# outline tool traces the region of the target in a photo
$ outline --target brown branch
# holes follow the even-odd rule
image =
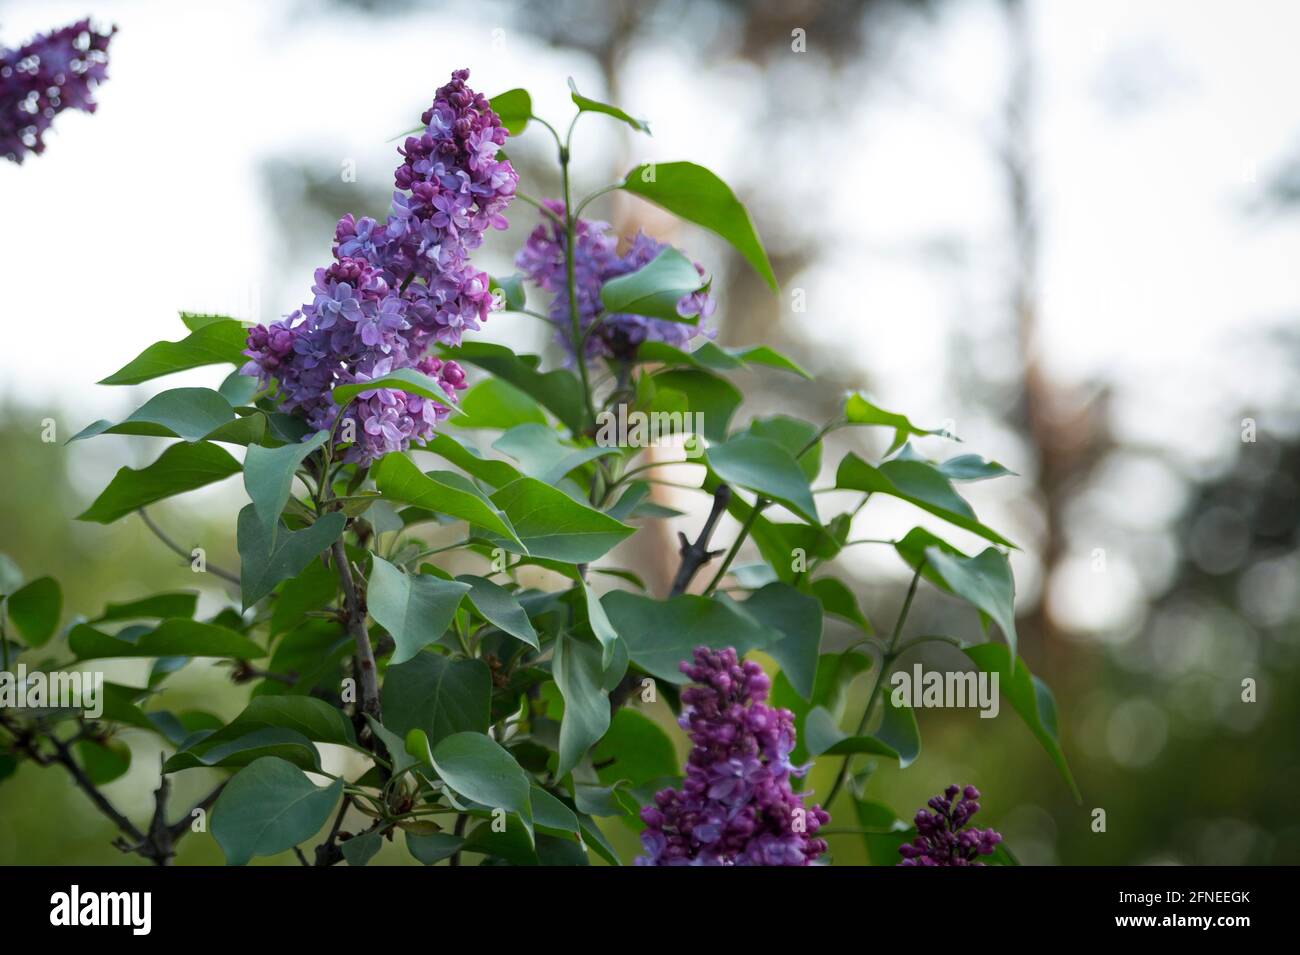
[[[680,544],[679,548],[680,564],[669,591],[669,598],[684,594],[698,571],[723,551],[709,549],[709,543],[718,523],[729,505],[732,493],[729,485],[722,483],[715,490],[711,510],[696,539],[692,544],[683,532],[678,534]],[[609,695],[611,712],[615,712],[624,705],[639,681],[636,675],[628,672]]]
[[[357,667],[361,689],[362,710],[377,720],[381,720],[381,714],[375,657],[366,627],[366,610],[359,595],[348,561],[345,546],[341,538],[332,544],[332,552],[344,595],[346,615],[345,624],[355,643]]]
[[[730,486],[724,483],[719,485],[715,491],[711,510],[697,538],[694,543],[689,542],[685,534],[679,532],[679,553],[681,561],[668,595],[672,597],[685,593],[691,581],[697,572],[712,559],[724,552],[709,550],[709,542],[718,522],[730,503],[731,491]]]
[[[112,843],[122,851],[140,855],[160,866],[167,865],[174,854],[175,843],[190,829],[190,820],[195,809],[208,809],[216,800],[225,786],[224,781],[195,805],[185,817],[170,826],[166,823],[166,805],[170,792],[170,781],[166,774],[161,774],[159,787],[155,792],[154,810],[147,833],[142,831],[114,806],[76,761],[69,743],[86,737],[85,728],[69,741],[62,740],[49,730],[20,729],[1,719],[0,724],[13,735],[13,745],[36,764],[43,766],[57,764],[63,767],[96,807],[122,833]],[[43,754],[34,744],[38,731],[55,749],[52,755]]]

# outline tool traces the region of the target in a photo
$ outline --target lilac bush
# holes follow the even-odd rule
[[[19,164],[29,154],[39,155],[45,151],[44,136],[58,114],[68,108],[93,113],[97,107],[93,94],[96,86],[107,78],[108,45],[117,27],[104,31],[92,25],[88,18],[34,38],[22,46],[12,49],[0,47],[0,155]]]
[[[740,662],[733,648],[714,650],[698,647],[692,663],[683,661],[680,668],[694,683],[681,694],[683,712],[679,721],[693,742],[682,789],[662,789],[640,815],[647,827],[640,836],[646,853],[635,861],[641,865],[730,865],[801,866],[810,864],[826,850],[826,842],[814,835],[831,817],[819,806],[805,807],[802,796],[792,791],[791,778],[807,771],[789,761],[796,742],[793,713],[765,705],[771,681],[756,662]]]
[[[0,594],[0,663],[157,657],[146,687],[118,686],[101,722],[0,709],[0,765],[62,766],[120,831],[124,850],[165,865],[194,815],[165,805],[171,775],[199,769],[224,776],[193,808],[211,810],[210,836],[231,865],[290,852],[304,865],[365,864],[394,841],[422,863],[617,864],[640,837],[639,865],[802,866],[827,863],[845,839],[896,837],[893,813],[884,832],[829,829],[830,812],[879,824],[886,816],[868,802],[859,756],[909,767],[921,749],[914,713],[882,692],[903,654],[928,641],[1035,697],[1036,709],[1016,708],[1073,787],[1056,735],[1052,696],[1017,655],[1009,540],[980,522],[954,485],[1008,473],[974,454],[934,462],[913,443],[951,437],[850,393],[825,422],[778,414],[744,419],[744,396],[731,374],[812,376],[770,345],[726,346],[701,327],[717,308],[705,265],[641,232],[621,244],[607,224],[580,213],[615,190],[717,234],[776,293],[779,284],[746,207],[714,172],[685,160],[636,167],[621,180],[575,197],[570,164],[581,117],[646,128],[620,109],[571,91],[576,111],[566,133],[535,116],[526,90],[480,96],[456,70],[402,145],[387,217],[343,216],[305,303],[282,320],[249,328],[235,318],[184,313],[185,339],[155,343],[103,382],[129,386],[210,364],[233,367],[220,388],[164,389],[123,422],[95,421],[73,440],[109,433],[176,438],[151,465],[122,469],[78,519],[105,525],[135,515],[209,584],[201,617],[197,590],[147,596],[77,616],[60,632],[61,589],[45,577]],[[696,520],[653,497],[667,454],[654,453],[653,427],[604,438],[599,421],[658,415],[696,420],[692,482],[671,482],[708,511],[693,536],[680,531],[675,570],[660,594],[614,550],[656,520]],[[248,498],[231,522],[240,566],[228,570],[168,535],[146,508],[238,474]],[[908,864],[967,864],[989,853],[998,835],[968,828],[979,794],[951,789],[917,817],[917,841],[902,851]],[[849,545],[888,543],[912,580],[888,639],[874,628],[835,561]],[[156,734],[166,757],[151,824],[136,824],[97,789],[130,767],[119,731]],[[1006,639],[966,645],[940,635],[900,639],[922,580],[977,609]],[[166,693],[173,672],[202,657],[224,660],[235,684],[253,684],[245,710],[228,723],[201,711],[171,711],[192,695]],[[871,496],[892,496],[987,543],[969,555],[925,527],[884,543],[854,524]],[[555,142],[562,197],[544,201],[526,193],[501,147],[530,128]],[[488,229],[503,229],[516,196],[544,216],[514,257],[519,273],[491,278],[472,261]],[[473,336],[495,308],[543,321],[564,346],[555,364]],[[889,447],[871,462],[865,441],[827,468],[831,432],[883,428]],[[828,614],[854,628],[852,647],[822,639]],[[675,754],[678,727],[692,746],[684,771]],[[456,429],[438,427],[454,409],[469,413]],[[762,566],[733,566],[748,544]],[[323,760],[319,743],[347,752],[347,760]],[[430,471],[411,451],[442,460]]]

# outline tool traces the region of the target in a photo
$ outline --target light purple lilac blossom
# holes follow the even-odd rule
[[[711,650],[702,646],[695,651],[693,663],[683,662],[680,669],[696,683],[682,692],[683,713],[679,721],[693,742],[682,789],[663,789],[640,814],[647,827],[640,835],[645,853],[637,858],[637,865],[730,865],[801,866],[810,864],[826,850],[826,843],[813,834],[831,818],[820,806],[805,808],[802,795],[792,792],[791,777],[805,771],[789,762],[796,740],[793,713],[765,705],[770,682],[757,663],[739,662],[734,649]]]
[[[103,33],[85,19],[50,33],[39,35],[17,49],[0,48],[0,156],[20,164],[28,153],[39,155],[45,150],[44,136],[57,114],[66,109],[76,109],[93,114],[97,106],[92,96],[93,89],[107,78],[108,46],[116,26]]]
[[[654,259],[666,246],[639,231],[621,256],[617,251],[618,237],[609,234],[609,223],[578,218],[575,225],[574,275],[580,325],[584,332],[596,321],[600,325],[586,338],[586,356],[631,360],[642,341],[655,339],[680,348],[700,331],[697,326],[631,314],[605,314],[600,295],[603,284],[612,279],[638,270]],[[543,214],[544,222],[533,231],[516,257],[516,264],[531,281],[554,296],[547,313],[557,327],[557,339],[571,354],[573,349],[566,277],[564,203],[557,200],[546,200],[542,203],[552,215]],[[703,291],[684,296],[677,304],[677,313],[686,318],[698,317],[701,321],[711,316],[717,307],[713,298]],[[706,271],[697,263],[696,269],[703,277]]]
[[[426,131],[404,141],[390,214],[384,222],[345,215],[337,224],[332,265],[316,270],[312,301],[279,322],[250,329],[244,374],[257,375],[264,387],[275,379],[279,409],[304,417],[313,431],[335,427],[338,411],[331,394],[337,385],[373,380],[403,368],[413,368],[436,379],[450,396],[467,387],[460,366],[425,354],[433,343],[458,345],[465,330],[477,330],[493,306],[488,276],[471,265],[469,253],[479,246],[487,228],[505,229],[505,210],[512,200],[519,177],[509,162],[497,156],[508,135],[486,98],[466,86],[469,70],[458,70],[422,116]],[[432,401],[389,388],[365,392],[347,407],[344,417],[356,420],[355,443],[345,459],[365,463],[431,438],[437,421],[451,412]]]
[[[900,846],[901,866],[980,866],[985,863],[977,861],[980,856],[991,855],[1003,837],[993,829],[965,828],[980,808],[978,789],[969,785],[963,789],[951,784],[942,794],[931,798],[927,804],[933,811],[919,810],[914,819],[918,836],[911,843]],[[953,803],[960,792],[961,798]]]

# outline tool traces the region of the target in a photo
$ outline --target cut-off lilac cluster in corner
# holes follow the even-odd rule
[[[280,321],[250,329],[243,373],[258,376],[264,388],[275,380],[279,409],[303,417],[312,430],[336,429],[338,410],[331,393],[336,386],[374,380],[401,369],[412,368],[435,379],[450,397],[466,387],[463,370],[455,363],[426,355],[432,343],[458,345],[465,330],[477,330],[493,306],[488,276],[471,265],[469,253],[480,245],[487,228],[505,229],[505,212],[515,193],[519,177],[509,162],[498,156],[508,134],[486,98],[466,86],[469,70],[457,70],[422,116],[425,131],[404,141],[390,213],[384,222],[345,215],[336,226],[333,264],[316,271],[312,301]],[[366,464],[390,452],[428,441],[448,409],[434,401],[400,391],[382,388],[362,393],[344,413],[355,422],[355,440],[345,460]]]
[[[44,136],[59,112],[72,108],[93,114],[98,106],[92,96],[95,87],[107,78],[108,47],[116,26],[105,32],[94,27],[87,18],[46,34],[39,35],[17,49],[0,48],[0,156],[20,164],[28,154],[40,155],[45,149]]]
[[[647,828],[640,835],[645,853],[636,859],[637,865],[727,865],[802,866],[811,864],[826,850],[826,843],[814,835],[831,818],[820,806],[804,807],[803,794],[792,792],[791,777],[804,772],[789,761],[796,740],[793,713],[765,705],[770,682],[757,663],[739,661],[734,649],[711,650],[703,647],[696,649],[693,662],[682,662],[681,669],[694,683],[680,694],[684,710],[679,721],[693,743],[681,789],[664,789],[655,795],[653,804],[640,810]]]
[[[968,785],[963,789],[951,784],[943,793],[931,798],[927,804],[932,811],[918,810],[914,821],[918,836],[911,843],[900,846],[901,866],[980,866],[979,857],[992,855],[1003,837],[992,828],[984,829],[966,828],[980,808],[980,792],[973,786]]]
[[[601,299],[601,290],[607,281],[637,271],[653,260],[666,246],[639,231],[623,254],[617,253],[618,238],[609,233],[609,223],[579,218],[575,223],[574,280],[580,328],[585,333],[598,321],[597,327],[585,338],[585,356],[631,360],[642,342],[653,339],[681,348],[700,332],[698,326],[632,314],[606,314]],[[557,340],[572,354],[573,348],[566,265],[565,205],[560,200],[544,200],[543,223],[532,232],[516,258],[516,264],[534,284],[554,296],[547,312],[557,329]],[[678,315],[703,321],[713,314],[717,305],[711,296],[701,291],[683,297],[676,305]],[[703,278],[705,271],[697,262],[696,269]]]

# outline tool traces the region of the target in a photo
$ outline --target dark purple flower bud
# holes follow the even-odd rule
[[[933,797],[926,803],[933,811],[919,810],[914,818],[917,836],[911,843],[899,847],[900,866],[954,866],[983,865],[977,858],[993,854],[1002,837],[993,829],[977,830],[964,827],[980,809],[979,792],[974,786],[959,787],[952,784],[941,795]],[[959,793],[963,797],[953,804]]]

